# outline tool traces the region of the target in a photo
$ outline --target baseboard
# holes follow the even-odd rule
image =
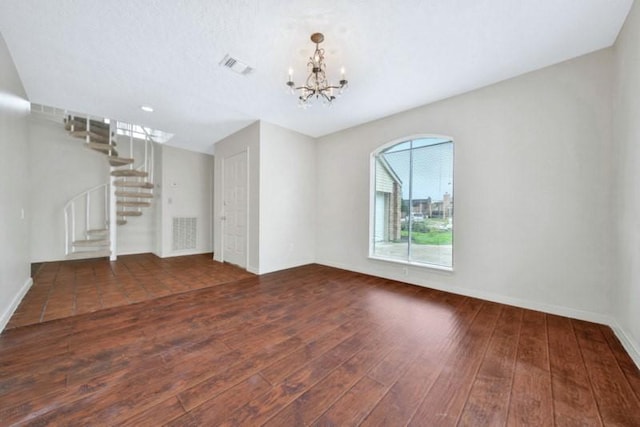
[[[610,326],[631,358],[640,370],[640,346],[631,336],[613,319],[609,326]]]
[[[514,297],[471,289],[445,285],[431,282],[427,283],[417,281],[405,276],[388,275],[380,274],[379,277],[419,286],[435,289],[456,294],[494,302],[547,313],[611,326],[612,318],[601,313],[593,312],[562,306],[544,303],[530,301]],[[320,264],[374,276],[378,275],[377,274],[337,263],[331,262],[316,261]]]
[[[15,296],[11,302],[11,304],[5,310],[0,317],[0,334],[4,329],[22,300],[32,285],[34,280],[30,277],[29,277]]]
[[[212,253],[212,250],[208,249],[201,249],[199,250],[189,250],[165,253],[150,252],[152,253],[160,258],[168,258],[184,256],[195,255],[205,254]],[[133,253],[118,253],[118,256],[123,255],[134,255],[142,252],[132,252]],[[150,253],[148,252],[143,252],[144,253]]]
[[[455,287],[451,288],[447,287],[439,287],[434,289],[436,289],[503,304],[565,317],[606,325],[610,325],[612,319],[607,315],[600,313],[582,310],[569,307],[539,302],[534,302],[527,300],[486,292]],[[422,286],[426,285],[416,284]]]

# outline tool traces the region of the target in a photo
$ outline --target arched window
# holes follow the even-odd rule
[[[372,154],[372,185],[371,238],[370,255],[374,258],[452,269],[453,263],[453,141],[448,137],[421,136],[385,145]]]

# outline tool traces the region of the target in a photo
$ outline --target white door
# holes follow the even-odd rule
[[[246,244],[247,240],[247,153],[243,152],[223,159],[223,169],[224,173],[223,180],[224,203],[223,240],[223,260],[237,265],[246,268],[247,250]]]

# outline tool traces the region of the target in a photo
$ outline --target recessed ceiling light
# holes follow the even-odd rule
[[[145,105],[143,105],[140,107],[142,111],[149,112],[153,112],[154,110],[151,106]]]

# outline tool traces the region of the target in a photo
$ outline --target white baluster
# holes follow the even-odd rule
[[[72,253],[76,251],[73,245],[73,241],[75,241],[75,203],[74,201],[71,205],[71,237]]]
[[[108,226],[109,216],[109,196],[108,198],[109,193],[109,189],[107,185],[105,185],[103,189],[104,197],[104,217],[103,215],[105,227],[106,226]]]
[[[66,206],[64,211],[65,231],[65,255],[69,254],[69,227],[68,223],[69,221],[68,214],[68,210]]]
[[[145,133],[144,152],[144,171],[149,172],[148,165],[148,145],[147,147],[148,141],[148,136],[146,135],[146,131],[145,129]]]
[[[90,116],[87,116],[86,121],[86,136],[85,138],[87,143],[89,143],[91,142],[90,137]]]

